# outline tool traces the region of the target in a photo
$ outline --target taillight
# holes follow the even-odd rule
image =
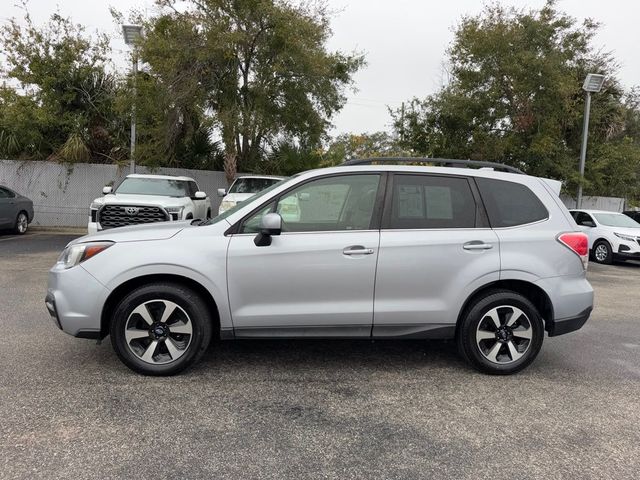
[[[582,232],[569,232],[560,234],[557,238],[557,240],[571,250],[580,257],[584,267],[586,270],[588,263],[588,255],[589,251],[588,246],[588,238],[586,234]]]

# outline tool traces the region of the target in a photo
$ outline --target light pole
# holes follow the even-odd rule
[[[590,74],[586,77],[582,87],[586,93],[585,108],[582,139],[579,170],[580,174],[576,208],[581,208],[582,204],[582,195],[587,146],[589,118],[590,114],[591,97],[591,93],[599,93],[601,90],[606,76],[599,74]]]
[[[130,173],[135,173],[135,157],[136,135],[136,110],[135,106],[138,63],[137,54],[135,50],[135,44],[142,35],[142,26],[136,25],[122,25],[123,36],[126,44],[132,48],[132,64],[133,86],[133,94],[134,101],[132,107],[131,119],[130,160]]]

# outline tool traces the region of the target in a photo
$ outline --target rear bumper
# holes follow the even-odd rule
[[[591,306],[576,316],[562,319],[556,319],[547,326],[548,333],[550,337],[556,336],[572,332],[580,329],[586,322],[590,316],[592,310]]]

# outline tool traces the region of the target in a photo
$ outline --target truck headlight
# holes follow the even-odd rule
[[[234,207],[235,207],[237,202],[233,201],[225,200],[226,201],[222,201],[220,205],[219,212],[221,213]]]
[[[632,242],[636,242],[636,238],[632,236],[624,234],[618,233],[614,233],[614,235],[626,241]]]
[[[166,210],[169,213],[172,220],[179,220],[182,218],[182,214],[184,210],[184,207],[167,207]]]
[[[88,242],[73,245],[66,247],[58,259],[57,263],[67,269],[71,268],[91,258],[112,246],[115,242]]]

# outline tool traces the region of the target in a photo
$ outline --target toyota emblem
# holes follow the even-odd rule
[[[138,207],[134,207],[128,206],[130,207],[124,207],[125,212],[129,215],[136,215],[139,213],[139,209]]]

